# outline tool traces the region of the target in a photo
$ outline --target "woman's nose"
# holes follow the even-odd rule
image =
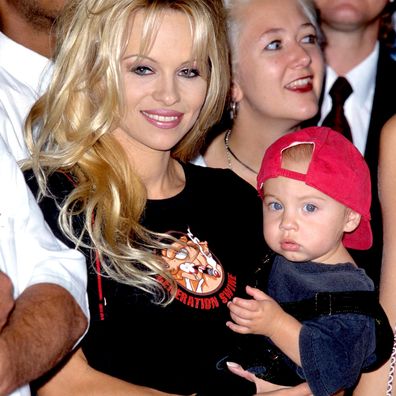
[[[311,64],[312,60],[311,56],[308,50],[298,43],[296,43],[293,48],[291,53],[292,59],[292,63],[293,67],[305,67]]]
[[[160,79],[157,82],[153,96],[155,100],[164,103],[167,107],[172,105],[180,100],[180,96],[177,81],[172,77],[165,77],[165,76]]]

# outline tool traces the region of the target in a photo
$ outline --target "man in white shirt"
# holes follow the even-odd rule
[[[3,273],[0,278],[0,395],[25,396],[30,395],[28,383],[48,371],[68,353],[87,327],[88,311],[86,293],[86,266],[83,257],[77,251],[68,249],[55,238],[44,221],[41,213],[15,161],[9,152],[18,160],[28,156],[23,136],[23,125],[29,110],[46,85],[42,78],[47,67],[53,48],[52,26],[64,5],[64,0],[0,0],[0,103],[0,174],[2,189],[0,196],[0,269]]]
[[[30,395],[29,386],[21,386],[42,375],[55,365],[65,354],[69,352],[86,329],[89,314],[86,293],[86,267],[84,258],[77,250],[69,249],[55,238],[43,218],[41,211],[26,184],[20,169],[0,137],[0,178],[2,189],[0,196],[0,271],[8,275],[12,282],[13,288],[3,274],[0,279],[0,395],[7,395],[18,387],[22,387],[11,395],[25,396]]]
[[[345,101],[344,112],[350,127],[354,144],[364,156],[369,166],[372,180],[372,192],[373,200],[371,213],[374,242],[372,248],[366,251],[350,251],[353,257],[359,266],[363,267],[378,287],[382,254],[382,221],[377,188],[377,173],[380,132],[384,124],[396,111],[396,107],[393,101],[387,99],[389,92],[396,92],[396,62],[392,59],[387,45],[392,46],[394,33],[392,29],[386,30],[386,20],[390,21],[395,4],[386,0],[314,0],[320,12],[321,25],[327,40],[325,48],[325,58],[327,63],[326,76],[324,86],[321,113],[314,123],[321,125],[332,107],[332,99],[328,93],[339,76],[345,77],[351,86],[352,92]]]
[[[11,40],[0,31],[0,134],[9,147],[16,159],[19,160],[26,158],[28,154],[23,134],[23,127],[26,117],[32,106],[40,95],[43,86],[42,77],[50,64],[48,59]]]
[[[364,156],[366,145],[374,94],[376,76],[379,53],[379,43],[376,42],[371,53],[365,59],[350,70],[345,76],[352,87],[353,91],[345,103],[344,107],[344,111],[352,132],[353,143]],[[326,116],[330,111],[332,107],[332,100],[329,94],[329,91],[340,74],[339,74],[328,64],[326,68],[326,78],[324,88],[324,94],[321,109],[321,116],[320,125]]]
[[[43,77],[50,66],[50,58],[54,48],[54,39],[53,30],[56,19],[64,6],[65,0],[0,0],[0,24],[1,28],[0,37],[0,133],[17,160],[27,157],[27,152],[23,136],[23,126],[27,115],[31,107],[46,87],[46,83]]]
[[[321,122],[333,106],[329,91],[338,76],[343,76],[347,78],[352,87],[353,91],[344,106],[345,115],[349,122],[351,129],[354,143],[363,155],[365,151],[376,83],[377,69],[380,52],[379,34],[382,16],[392,7],[388,0],[315,0],[316,4],[320,11],[321,25],[327,40],[327,44],[325,48],[325,55],[327,64],[326,77],[321,113]]]

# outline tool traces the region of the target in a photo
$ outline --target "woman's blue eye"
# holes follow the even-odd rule
[[[267,45],[265,47],[266,50],[277,50],[281,48],[281,41],[279,40],[275,40],[273,41]]]
[[[194,68],[187,68],[189,69],[185,69],[181,70],[179,74],[183,76],[184,77],[189,78],[193,78],[199,76],[200,74],[199,70]]]
[[[153,73],[152,69],[146,66],[135,66],[131,71],[136,74],[139,75],[146,75],[151,74]]]
[[[314,212],[317,208],[318,207],[313,204],[306,204],[304,207],[304,209],[305,211],[310,213]]]

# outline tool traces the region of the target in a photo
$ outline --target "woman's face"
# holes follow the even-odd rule
[[[115,131],[115,136],[127,150],[156,151],[166,152],[172,149],[186,134],[193,126],[199,114],[204,102],[207,88],[205,70],[200,70],[191,54],[192,46],[192,38],[191,29],[188,18],[180,12],[174,11],[169,11],[165,13],[158,29],[158,33],[148,53],[139,58],[139,52],[143,20],[142,12],[138,12],[134,18],[128,45],[121,63],[123,81],[126,104],[126,111],[120,127]]]
[[[315,29],[298,4],[297,0],[252,0],[240,15],[241,21],[241,27],[237,57],[233,80],[234,84],[233,97],[239,104],[239,112],[245,111],[251,116],[263,117],[263,119],[285,119],[299,122],[310,118],[316,114],[323,80],[324,66],[322,52],[317,42]]]

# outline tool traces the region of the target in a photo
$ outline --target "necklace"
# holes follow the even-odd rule
[[[224,139],[224,144],[226,149],[227,159],[229,169],[233,170],[231,160],[231,156],[239,163],[244,167],[253,173],[257,175],[259,173],[253,169],[238,158],[231,149],[229,145],[229,140],[231,133],[231,129],[228,129],[225,134]]]

